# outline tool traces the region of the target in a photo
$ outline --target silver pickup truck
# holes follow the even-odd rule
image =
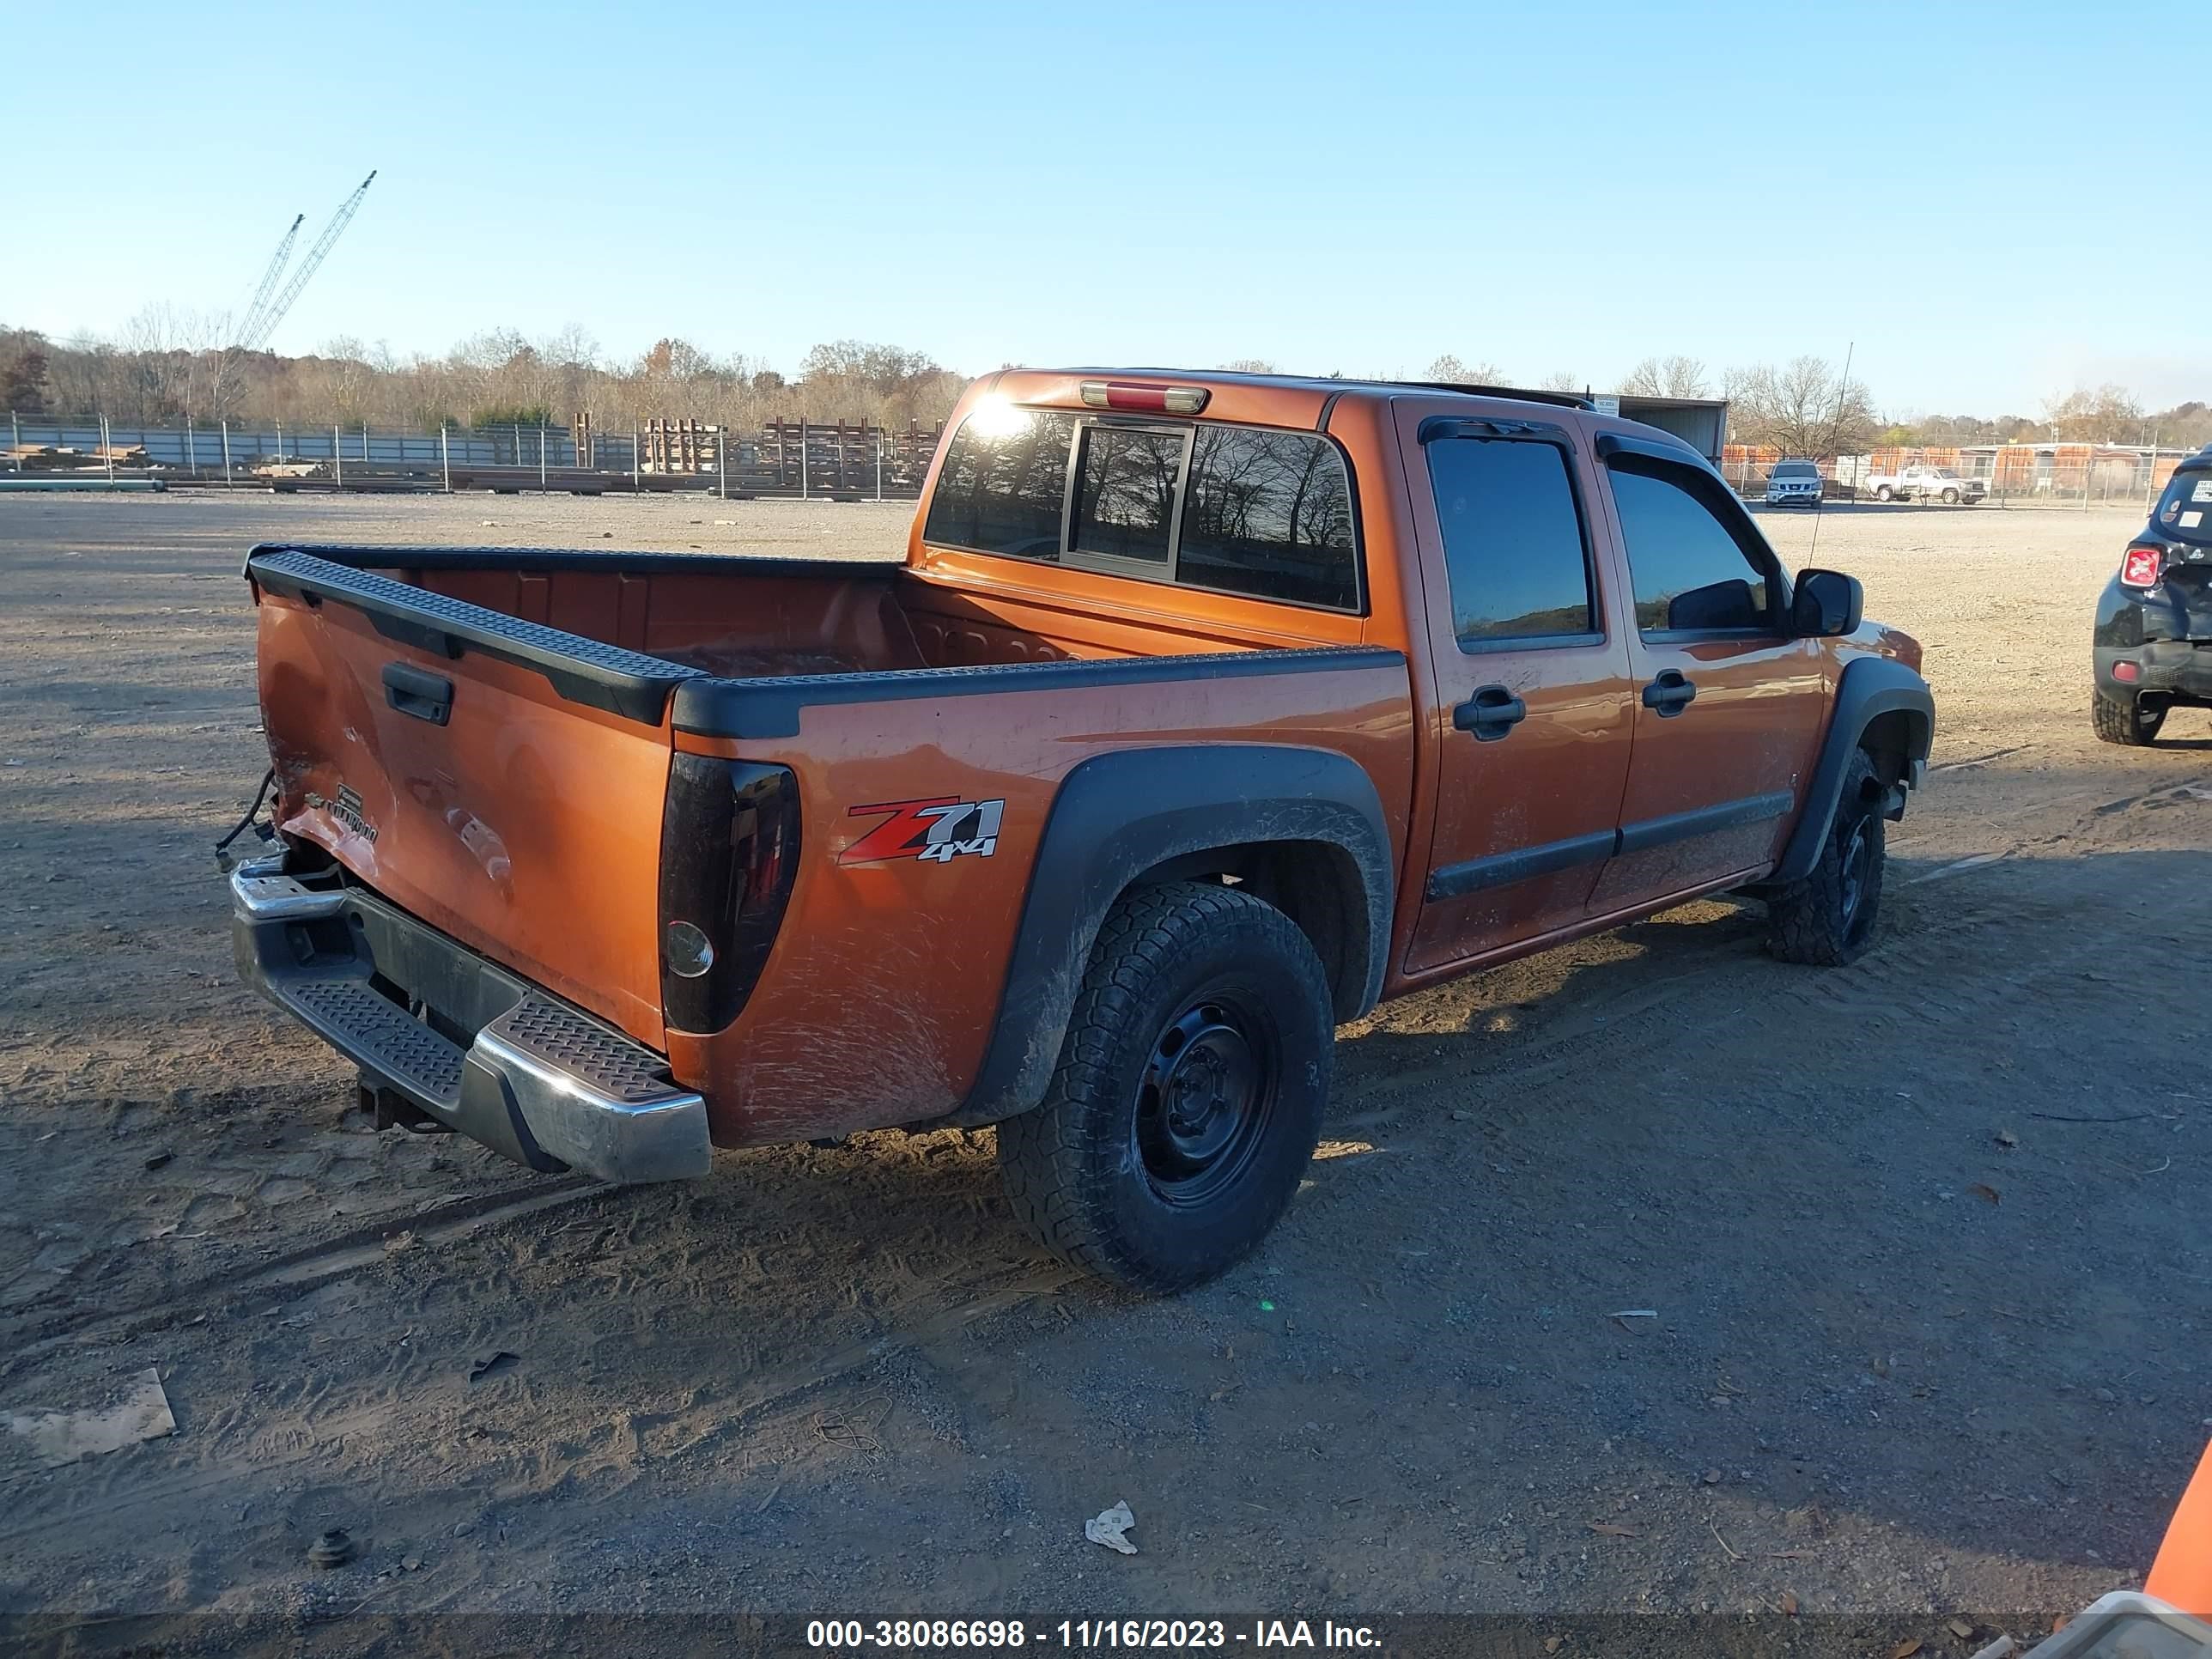
[[[1948,504],[1978,504],[1984,499],[1989,490],[1984,478],[1963,476],[1948,466],[1911,465],[1893,474],[1874,474],[1862,480],[1859,486],[1861,492],[1879,501],[1938,500]]]

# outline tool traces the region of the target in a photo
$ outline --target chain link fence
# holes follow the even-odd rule
[[[1946,447],[1888,447],[1814,462],[1822,479],[1822,499],[1828,501],[1945,501],[1945,496],[2005,507],[2074,507],[2140,504],[2148,510],[2191,449],[2144,445],[2040,442]],[[1754,501],[1765,499],[1774,467],[1789,459],[1775,447],[1731,444],[1723,448],[1720,470],[1739,495]]]
[[[936,447],[939,428],[910,422],[904,428],[778,419],[745,433],[696,422],[653,421],[610,432],[581,416],[569,428],[518,423],[411,432],[363,423],[150,426],[65,421],[10,412],[0,477],[154,478],[170,484],[391,491],[473,489],[517,490],[701,489],[725,495],[914,498]]]

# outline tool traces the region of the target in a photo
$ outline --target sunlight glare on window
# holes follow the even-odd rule
[[[968,425],[979,437],[1000,438],[1017,434],[1024,429],[1030,419],[1029,412],[1020,409],[1002,395],[990,394],[979,398],[968,416]]]

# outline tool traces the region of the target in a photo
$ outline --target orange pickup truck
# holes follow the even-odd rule
[[[1220,1272],[1276,1222],[1318,1139],[1335,1027],[1392,996],[1719,890],[1763,898],[1779,957],[1833,965],[1866,947],[1881,896],[1884,829],[1922,776],[1934,715],[1911,639],[1862,619],[1859,584],[1838,572],[1787,573],[1714,469],[1676,439],[1547,393],[1204,373],[1007,370],[969,389],[933,464],[903,564],[676,554],[264,544],[248,556],[275,802],[266,849],[231,870],[238,962],[246,977],[354,1060],[380,1123],[459,1130],[532,1167],[629,1181],[705,1176],[712,1149],[884,1128],[993,1125],[1013,1206],[1051,1250],[1128,1285],[1167,1291]]]

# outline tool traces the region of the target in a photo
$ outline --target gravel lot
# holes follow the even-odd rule
[[[454,1139],[377,1135],[352,1115],[349,1072],[235,983],[211,844],[261,775],[242,550],[261,537],[897,554],[908,508],[685,500],[193,497],[0,499],[0,1413],[105,1407],[157,1369],[177,1432],[51,1469],[0,1433],[0,1642],[75,1653],[228,1646],[205,1612],[270,1622],[316,1652],[376,1652],[398,1615],[651,1611],[830,1614],[1525,1613],[1574,1652],[1614,1650],[1577,1614],[1761,1613],[1762,1650],[1964,1653],[2139,1580],[2212,1419],[2203,1364],[2212,1262],[2201,1217],[2212,1118],[2198,952],[2212,927],[2212,720],[2184,712],[2147,753],[2098,745],[2087,728],[2089,607],[2136,518],[2120,512],[1836,509],[1819,524],[1819,558],[1863,577],[1871,613],[1921,636],[1940,711],[1930,786],[1895,833],[1882,944],[1850,970],[1790,969],[1763,956],[1756,906],[1705,902],[1389,1007],[1344,1033],[1331,1138],[1292,1213],[1257,1259],[1187,1299],[1142,1304],[1069,1277],[1033,1252],[998,1196],[988,1133],[725,1154],[707,1182],[625,1191],[527,1176]],[[1134,1558],[1085,1543],[1081,1522],[1122,1498],[1137,1515]],[[350,1565],[313,1569],[307,1547],[335,1525],[359,1544]],[[1766,517],[1785,560],[1804,563],[1813,519]],[[542,1628],[532,1652],[591,1641]]]

